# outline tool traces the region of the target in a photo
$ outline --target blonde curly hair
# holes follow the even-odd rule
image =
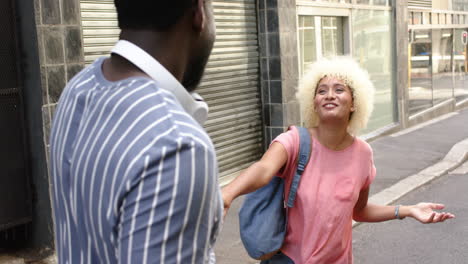
[[[301,112],[305,122],[305,126],[309,128],[318,126],[319,118],[314,109],[314,100],[317,87],[321,79],[325,77],[331,77],[336,78],[342,81],[350,88],[352,92],[355,111],[352,113],[348,127],[348,132],[355,135],[362,129],[366,127],[370,116],[373,110],[374,96],[375,89],[367,72],[353,59],[347,56],[339,56],[331,58],[321,59],[315,62],[308,68],[300,82],[296,96],[300,104]]]

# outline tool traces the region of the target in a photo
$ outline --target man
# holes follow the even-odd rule
[[[211,2],[201,0],[115,0],[121,34],[110,58],[100,58],[72,79],[62,93],[54,118],[50,142],[50,155],[56,246],[59,263],[214,263],[214,255],[212,251],[221,218],[222,206],[217,177],[217,167],[213,145],[201,125],[206,117],[207,107],[193,91],[200,81],[214,42],[215,30]]]

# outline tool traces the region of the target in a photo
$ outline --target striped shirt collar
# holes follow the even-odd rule
[[[123,57],[139,68],[157,83],[159,87],[170,92],[175,96],[182,106],[196,121],[202,125],[206,121],[208,113],[208,106],[197,93],[189,93],[177,79],[162,65],[153,57],[141,48],[134,44],[126,40],[119,40],[112,50],[111,52],[119,55]]]

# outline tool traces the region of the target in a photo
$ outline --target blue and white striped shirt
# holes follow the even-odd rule
[[[50,157],[56,244],[59,263],[214,263],[213,245],[219,230],[222,213],[222,202],[218,185],[216,156],[212,142],[202,127],[185,112],[177,100],[171,93],[159,88],[152,79],[141,77],[131,78],[116,82],[110,82],[104,78],[101,68],[104,57],[97,60],[72,79],[63,91],[54,117],[50,141]]]

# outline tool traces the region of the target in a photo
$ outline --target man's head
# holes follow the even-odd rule
[[[188,48],[188,63],[182,79],[182,83],[187,90],[192,91],[199,83],[201,79],[215,40],[215,26],[211,0],[115,0],[115,5],[117,10],[119,27],[123,30],[128,30],[137,31],[141,30],[169,35],[172,32],[182,33],[185,44],[191,45],[180,45]]]

